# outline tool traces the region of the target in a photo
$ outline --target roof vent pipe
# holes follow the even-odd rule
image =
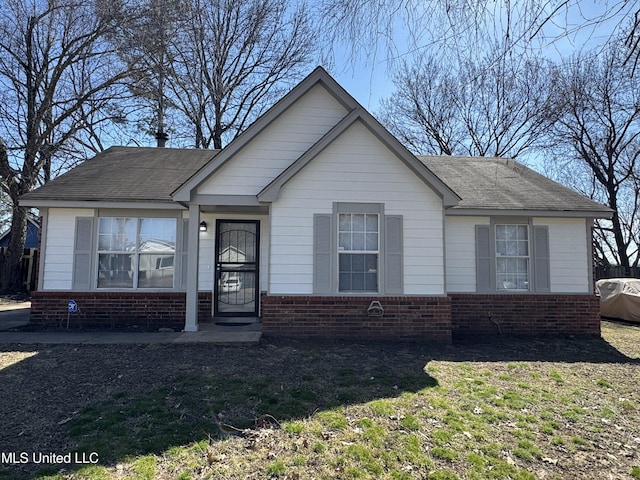
[[[157,131],[155,137],[157,141],[157,147],[160,148],[164,148],[168,139],[168,134],[162,131]]]

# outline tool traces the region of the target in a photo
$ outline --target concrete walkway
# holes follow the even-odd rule
[[[0,304],[0,331],[12,329],[28,324],[30,320],[30,302],[4,302]]]
[[[32,332],[14,331],[18,327],[29,324],[30,302],[7,304],[0,305],[0,344],[165,344],[206,343],[216,345],[245,346],[258,344],[261,337],[260,329],[253,325],[247,327],[207,326],[206,331],[190,332],[94,332],[67,332],[63,331],[47,332]]]

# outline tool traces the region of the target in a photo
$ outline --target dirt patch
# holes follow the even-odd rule
[[[30,323],[13,328],[12,331],[25,332],[39,332],[54,333],[58,332],[62,333],[69,332],[104,332],[127,333],[149,333],[161,331],[162,332],[173,332],[178,330],[164,327],[159,328],[144,325],[130,324],[120,324],[112,326],[97,324],[71,324],[67,327],[65,321],[57,324],[42,324]]]
[[[407,423],[406,429],[422,433],[422,422],[443,422],[447,416],[430,418],[421,413],[438,407],[427,403],[427,393],[438,386],[443,403],[464,405],[472,396],[458,384],[480,382],[484,371],[503,402],[515,402],[517,415],[531,415],[542,426],[545,415],[559,415],[548,420],[563,444],[553,445],[552,436],[540,440],[542,453],[533,450],[528,460],[523,445],[539,439],[514,439],[514,426],[507,421],[493,432],[490,444],[513,445],[515,453],[504,453],[519,467],[542,478],[632,478],[630,472],[640,464],[640,395],[636,382],[640,366],[640,327],[604,322],[602,339],[511,339],[446,346],[403,343],[368,343],[266,339],[257,347],[215,347],[201,344],[179,345],[147,345],[54,346],[0,345],[0,418],[0,453],[99,452],[100,463],[116,478],[125,458],[166,452],[175,446],[210,440],[220,434],[220,423],[240,428],[252,427],[256,418],[268,413],[280,422],[303,421],[319,411],[354,409],[382,399],[396,399],[403,408],[416,406],[415,427]],[[43,470],[43,464],[12,462],[5,454],[0,471],[28,478]],[[508,397],[513,385],[539,392],[540,405],[517,407],[517,398]],[[432,460],[437,467],[442,462],[462,479],[470,466],[458,457]],[[260,470],[230,474],[229,478],[263,478]],[[311,478],[301,465],[292,478]],[[79,465],[51,465],[50,472]],[[385,413],[380,423],[399,420]],[[543,396],[545,387],[559,396]],[[475,432],[460,431],[463,440]],[[230,467],[237,460],[225,456]],[[334,449],[350,442],[342,439]],[[483,448],[481,441],[470,450]],[[413,478],[423,478],[417,469]],[[288,442],[286,434],[277,441]]]

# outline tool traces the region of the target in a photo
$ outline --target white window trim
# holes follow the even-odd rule
[[[504,217],[496,216],[490,218],[489,224],[476,224],[476,293],[518,294],[551,293],[551,288],[549,246],[549,226],[533,224],[533,217]],[[529,289],[497,289],[497,260],[496,225],[528,225],[528,232],[529,262],[528,271]],[[483,255],[484,249],[480,250],[479,237],[480,228],[486,229],[488,237],[488,247],[487,256]],[[547,240],[539,244],[537,238],[540,232]],[[480,270],[483,264],[488,270]],[[543,251],[539,252],[542,247]]]
[[[313,294],[320,295],[360,296],[398,295],[404,295],[403,237],[403,216],[394,214],[386,215],[384,209],[384,203],[360,203],[334,202],[331,213],[318,213],[313,215],[314,228],[313,255]],[[378,292],[338,292],[338,240],[337,217],[338,213],[369,213],[378,214],[379,222],[378,265]]]
[[[384,254],[384,235],[381,229],[384,216],[384,204],[380,203],[338,202],[333,202],[333,223],[335,227],[335,234],[334,243],[335,247],[334,252],[335,256],[333,260],[334,265],[333,292],[339,295],[354,296],[363,295],[379,295],[384,292]],[[378,214],[378,252],[377,291],[339,291],[339,240],[338,221],[340,213],[374,214]]]
[[[156,291],[161,292],[174,291],[179,283],[178,278],[178,270],[180,251],[178,247],[180,241],[179,236],[180,231],[178,218],[171,216],[137,214],[134,212],[120,212],[109,214],[105,213],[96,217],[94,232],[95,237],[94,252],[95,269],[93,279],[93,289],[99,291],[147,291],[151,292]],[[173,264],[173,279],[171,287],[139,287],[139,260],[141,253],[139,249],[140,221],[144,219],[159,219],[157,218],[175,220],[175,225],[176,245],[173,252],[163,251],[153,252],[154,254],[163,255],[173,254],[174,259]],[[125,218],[135,220],[136,229],[135,236],[136,247],[134,252],[121,251],[99,250],[100,222],[102,218]],[[99,287],[98,284],[100,267],[99,264],[99,257],[101,254],[128,255],[133,255],[132,270],[133,271],[132,286],[128,287],[119,286],[115,287]]]
[[[532,292],[532,253],[531,248],[532,244],[531,239],[531,229],[529,223],[525,223],[519,222],[515,223],[511,222],[507,223],[503,222],[496,222],[492,227],[495,241],[493,246],[495,250],[495,264],[494,264],[496,279],[496,290],[500,292]],[[500,259],[525,259],[527,262],[527,288],[498,288],[498,277],[499,275],[498,264]],[[507,255],[499,254],[498,249],[498,235],[497,231],[500,226],[509,227],[518,227],[522,226],[526,227],[527,236],[526,240],[528,253],[526,256],[520,255]]]
[[[381,252],[381,229],[382,223],[380,213],[343,211],[338,211],[335,217],[337,235],[335,239],[337,244],[336,248],[337,252],[336,259],[337,265],[336,265],[338,277],[337,282],[337,289],[339,294],[377,294],[380,290],[381,280],[380,276]],[[353,255],[377,255],[376,276],[376,290],[340,290],[340,256],[344,254]],[[345,250],[340,247],[340,233],[342,233],[340,229],[340,215],[375,215],[377,224],[376,230],[377,238],[377,250]],[[365,219],[365,239],[367,234],[366,225],[366,216]]]

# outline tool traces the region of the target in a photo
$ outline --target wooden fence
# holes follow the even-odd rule
[[[27,291],[34,291],[36,288],[36,279],[38,260],[38,249],[34,248],[29,249],[25,249],[22,258],[22,284]],[[5,252],[7,248],[5,247],[0,247],[0,263],[3,261]]]

